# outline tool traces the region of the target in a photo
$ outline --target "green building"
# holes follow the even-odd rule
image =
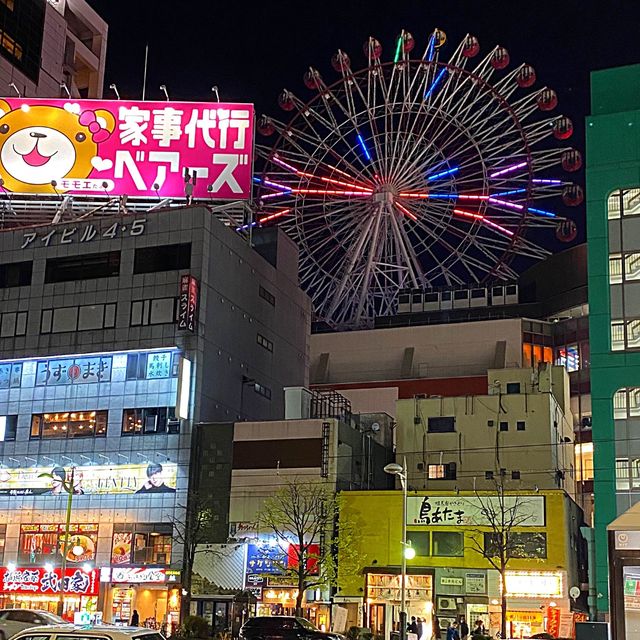
[[[592,115],[587,119],[587,209],[592,403],[594,454],[595,539],[595,599],[599,618],[604,619],[610,614],[615,638],[640,639],[640,64],[594,72],[591,78]]]

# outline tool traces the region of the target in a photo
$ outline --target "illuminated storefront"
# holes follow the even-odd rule
[[[67,568],[65,572],[64,587],[61,578],[61,569],[52,567],[42,568],[11,568],[0,567],[0,608],[10,607],[44,609],[56,614],[62,592],[64,604],[63,614],[66,619],[72,620],[75,612],[96,610],[99,590],[98,571],[89,567],[81,568]]]

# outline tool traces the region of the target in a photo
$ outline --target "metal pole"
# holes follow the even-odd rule
[[[63,486],[66,490],[68,494],[67,500],[64,543],[63,546],[63,553],[61,567],[60,598],[58,604],[58,615],[62,617],[64,612],[64,591],[66,571],[67,556],[69,551],[69,537],[72,508],[72,504],[74,488],[75,472],[75,467],[71,467],[71,475],[69,483],[63,483]]]
[[[403,472],[400,476],[403,492],[402,527],[402,548],[401,581],[401,598],[400,613],[399,617],[400,621],[400,640],[406,640],[407,636],[407,622],[406,599],[406,560],[407,538],[407,472],[406,457],[403,457]]]
[[[148,42],[145,47],[144,69],[143,76],[142,97],[142,101],[145,101],[146,93],[147,72],[148,66],[148,55],[149,47]]]

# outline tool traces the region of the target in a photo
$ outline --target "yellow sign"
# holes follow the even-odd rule
[[[540,611],[507,611],[507,621],[534,625],[543,625],[543,613]]]

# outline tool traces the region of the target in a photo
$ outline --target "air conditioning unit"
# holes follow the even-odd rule
[[[457,606],[455,597],[438,597],[437,602],[438,610],[456,610]]]

